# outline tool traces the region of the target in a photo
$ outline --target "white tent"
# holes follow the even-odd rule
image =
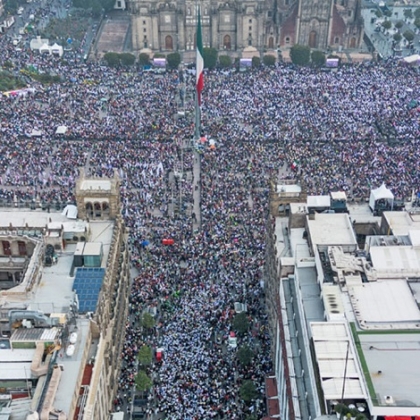
[[[74,205],[68,204],[64,209],[62,213],[63,216],[67,216],[67,218],[72,219],[77,219],[77,213],[78,215],[77,207]]]
[[[416,54],[403,58],[403,61],[408,64],[414,65],[418,65],[420,62],[420,55]]]
[[[68,130],[66,126],[62,125],[60,126],[58,126],[56,130],[56,134],[65,134],[67,131]]]
[[[375,203],[380,200],[385,200],[391,203],[391,208],[393,203],[394,197],[393,193],[386,187],[384,183],[379,187],[379,188],[371,190],[369,201],[369,206],[373,212],[374,208],[375,210]]]
[[[50,48],[52,54],[57,55],[60,57],[63,55],[63,47],[59,45],[56,43],[54,43]]]
[[[45,43],[39,48],[39,52],[42,53],[47,53],[51,54],[51,51],[49,46],[47,46],[49,45]]]

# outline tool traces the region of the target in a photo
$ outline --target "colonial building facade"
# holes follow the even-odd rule
[[[360,14],[360,0],[244,0],[231,1],[205,0],[200,2],[201,10],[203,43],[204,47],[213,47],[221,51],[240,52],[249,47],[253,47],[260,51],[278,49],[276,48],[291,46],[297,43],[320,49],[333,48],[357,48],[360,44],[363,34],[363,24]],[[195,51],[195,35],[197,23],[196,10],[196,2],[188,0],[133,0],[128,4],[132,14],[133,50],[137,52],[146,49],[165,52],[176,51]]]

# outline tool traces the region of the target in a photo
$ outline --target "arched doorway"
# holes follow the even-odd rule
[[[268,47],[269,49],[273,49],[274,47],[274,39],[273,37],[269,37],[268,43]]]
[[[356,38],[354,37],[352,37],[350,41],[350,46],[348,47],[352,48],[356,48]]]
[[[231,37],[229,35],[225,35],[223,39],[223,43],[224,49],[229,50],[231,49]]]
[[[100,218],[102,215],[102,211],[101,204],[99,202],[95,202],[94,205],[94,212],[95,218]]]
[[[173,50],[173,40],[172,36],[168,35],[165,38],[165,49],[168,50]]]
[[[107,216],[109,215],[110,211],[108,202],[103,202],[102,205],[102,215]]]
[[[309,35],[309,41],[308,43],[310,48],[316,48],[317,46],[317,35],[316,31],[311,31]]]
[[[87,216],[89,217],[93,217],[93,207],[91,202],[87,202],[85,205],[86,213]]]

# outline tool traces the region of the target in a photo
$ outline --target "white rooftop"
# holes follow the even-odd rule
[[[277,193],[281,193],[279,194],[286,193],[293,193],[297,194],[301,192],[301,186],[297,184],[278,184],[277,187]]]
[[[356,357],[349,329],[345,322],[312,322],[310,325],[314,344],[316,359],[318,365],[322,389],[326,400],[340,400],[342,393],[344,379],[345,385],[344,399],[365,399],[367,395],[364,387],[362,375],[356,362]],[[348,359],[346,377],[344,375],[347,353],[348,351]]]
[[[340,200],[347,201],[347,197],[345,192],[343,191],[336,191],[334,192],[330,192],[331,199],[334,200]]]
[[[93,179],[89,179],[87,180],[83,180],[81,183],[81,189],[84,190],[105,190],[110,191],[111,189],[111,181],[109,180],[103,179],[99,179],[95,180]]]
[[[364,283],[360,285],[347,285],[355,315],[361,329],[374,329],[378,330],[391,329],[420,329],[420,310],[406,280],[382,280],[376,282]]]
[[[406,211],[394,212],[387,212],[389,211],[383,213],[383,217],[387,220],[388,224],[393,235],[408,235],[409,231],[420,230],[420,213],[410,213]]]
[[[411,334],[396,334],[387,333],[383,334],[360,334],[358,335],[366,362],[378,401],[379,405],[386,407],[385,396],[391,396],[396,407],[404,407],[404,409],[396,409],[395,413],[403,413],[407,415],[420,415],[420,394],[419,389],[420,367],[419,359],[420,355],[420,335],[415,333]]]
[[[420,276],[420,248],[415,248],[411,246],[371,246],[369,249],[372,264],[376,271],[379,278],[397,278],[415,277]]]
[[[307,222],[312,245],[351,245],[355,250],[357,247],[357,241],[351,224],[348,216],[346,213],[338,214],[319,214],[315,213],[312,219],[307,216]]]
[[[307,207],[319,207],[323,208],[326,207],[330,207],[331,203],[331,201],[330,196],[326,195],[320,195],[316,196],[308,196],[307,199]]]

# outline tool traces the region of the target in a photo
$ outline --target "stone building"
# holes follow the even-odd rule
[[[363,28],[360,12],[360,0],[297,0],[264,0],[260,1],[250,0],[224,1],[204,0],[201,4],[203,47],[211,47],[237,55],[247,48],[252,47],[261,53],[297,43],[308,45],[313,48],[342,47],[357,48],[362,40]],[[128,6],[132,13],[132,38],[133,50],[137,52],[144,50],[168,52],[174,51],[191,52],[195,51],[196,11],[196,3],[189,0],[168,1],[154,0],[132,0]]]

